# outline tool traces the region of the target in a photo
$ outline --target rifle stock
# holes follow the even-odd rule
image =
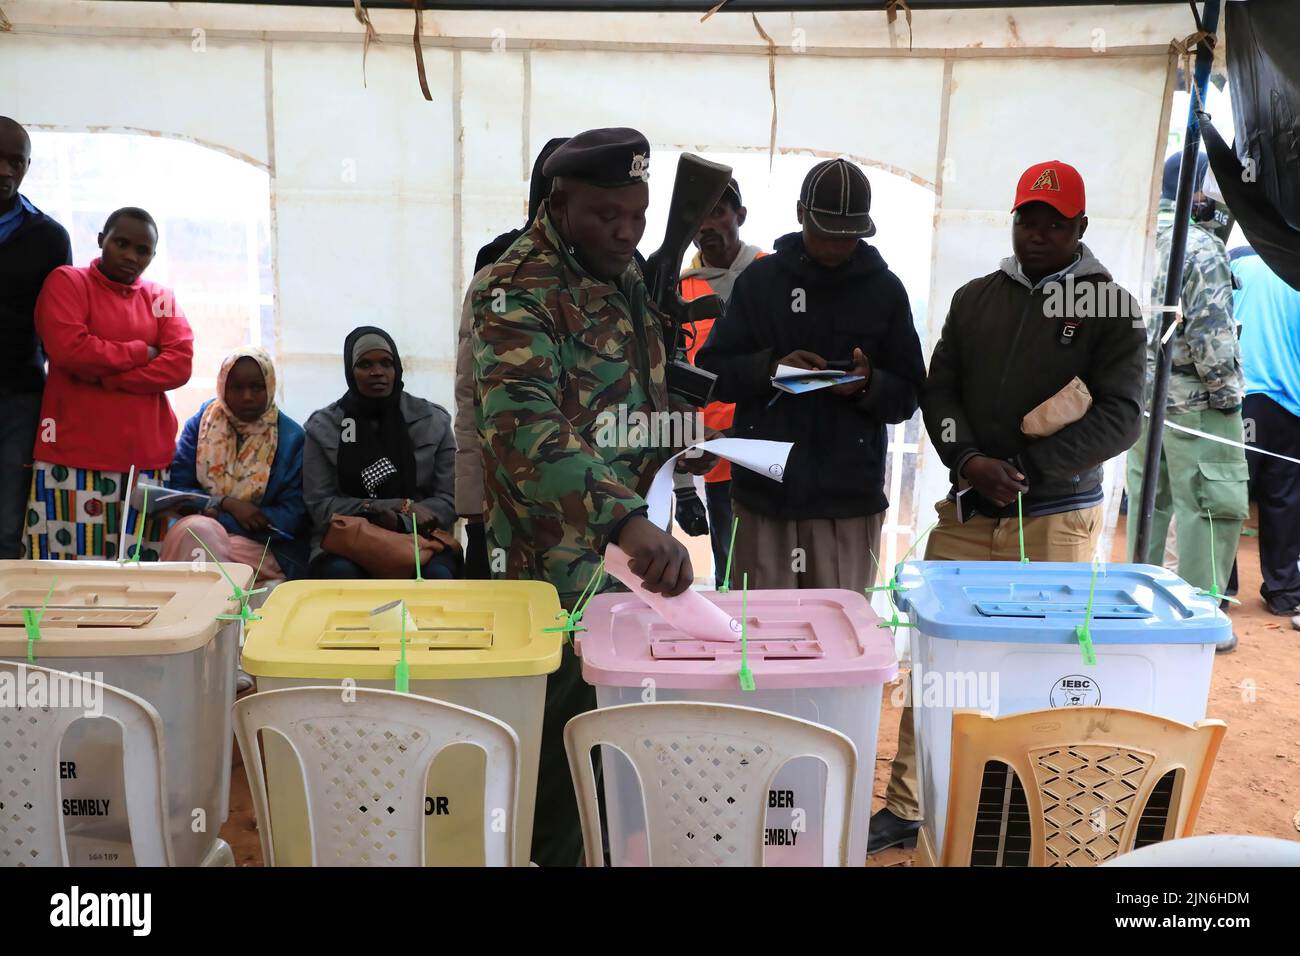
[[[715,297],[708,297],[713,302],[697,301],[693,309],[682,299],[679,290],[681,263],[686,252],[706,217],[721,197],[731,177],[731,168],[684,152],[679,159],[663,242],[647,261],[646,276],[647,290],[656,307],[668,320],[665,330],[665,342],[670,362],[668,373],[669,390],[679,398],[698,406],[706,404],[711,394],[715,376],[686,363],[682,330],[687,323],[707,317],[717,317],[722,303]]]

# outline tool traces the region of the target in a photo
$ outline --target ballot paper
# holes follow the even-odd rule
[[[843,377],[847,375],[846,371],[839,369],[823,369],[819,370],[779,364],[772,378],[774,382],[778,380],[797,378],[822,379]]]
[[[146,491],[147,491],[149,511],[155,515],[159,512],[187,505],[202,510],[211,499],[207,494],[183,491],[152,484],[142,480],[135,483],[130,493],[129,500],[130,506],[138,512],[144,509]]]
[[[666,530],[673,512],[673,477],[677,459],[683,456],[698,457],[700,453],[712,454],[777,481],[783,481],[787,462],[793,443],[754,439],[722,438],[698,442],[668,459],[655,475],[646,498],[649,509],[648,519],[658,527]]]
[[[673,456],[664,463],[653,479],[647,498],[649,509],[648,519],[657,526],[666,530],[673,510],[674,473],[677,459],[687,455],[694,457],[706,452],[728,460],[734,464],[765,475],[775,481],[783,481],[792,443],[752,439],[722,438],[698,443]],[[740,623],[699,593],[689,589],[676,597],[669,598],[646,591],[639,578],[630,568],[628,556],[616,545],[610,543],[605,550],[605,569],[655,610],[665,621],[690,636],[707,641],[738,641],[741,635]]]
[[[669,597],[646,590],[640,577],[631,569],[629,556],[614,544],[608,544],[605,553],[605,570],[619,581],[670,624],[683,633],[700,640],[723,642],[739,642],[742,632],[741,623],[698,592],[690,588],[677,596]]]
[[[834,369],[814,370],[802,369],[792,366],[778,365],[776,372],[771,379],[772,386],[779,391],[797,395],[838,385],[863,380],[864,376],[849,374],[842,370]]]

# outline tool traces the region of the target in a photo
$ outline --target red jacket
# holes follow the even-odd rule
[[[33,454],[36,460],[85,469],[126,472],[133,465],[138,469],[169,468],[174,457],[177,420],[164,392],[186,385],[191,375],[193,334],[171,291],[144,280],[126,286],[108,279],[98,268],[98,258],[88,267],[61,266],[47,277],[35,307],[35,325],[49,359],[49,373],[42,404],[40,427]],[[147,347],[158,348],[158,355],[149,361]]]

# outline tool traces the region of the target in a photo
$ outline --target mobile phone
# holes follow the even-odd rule
[[[851,371],[855,366],[851,360],[845,361],[828,361],[826,367],[833,370]]]
[[[957,492],[955,497],[956,513],[957,520],[959,524],[963,524],[976,514],[973,504],[973,497],[969,494],[973,489],[973,485]]]

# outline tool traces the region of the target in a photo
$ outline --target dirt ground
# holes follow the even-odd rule
[[[1300,840],[1300,632],[1292,629],[1288,619],[1269,615],[1258,595],[1260,580],[1256,537],[1242,535],[1238,556],[1240,605],[1229,609],[1240,644],[1235,652],[1216,657],[1207,716],[1226,721],[1227,732],[1196,827],[1197,834],[1229,833],[1259,835]],[[233,848],[238,866],[261,866],[262,858],[247,782],[236,750],[229,817],[220,834]],[[876,763],[872,810],[883,807],[885,786],[897,742],[898,709],[892,706],[886,689]],[[869,859],[867,866],[911,866],[915,851],[894,849]],[[1124,534],[1122,522],[1111,559],[1122,562]]]

